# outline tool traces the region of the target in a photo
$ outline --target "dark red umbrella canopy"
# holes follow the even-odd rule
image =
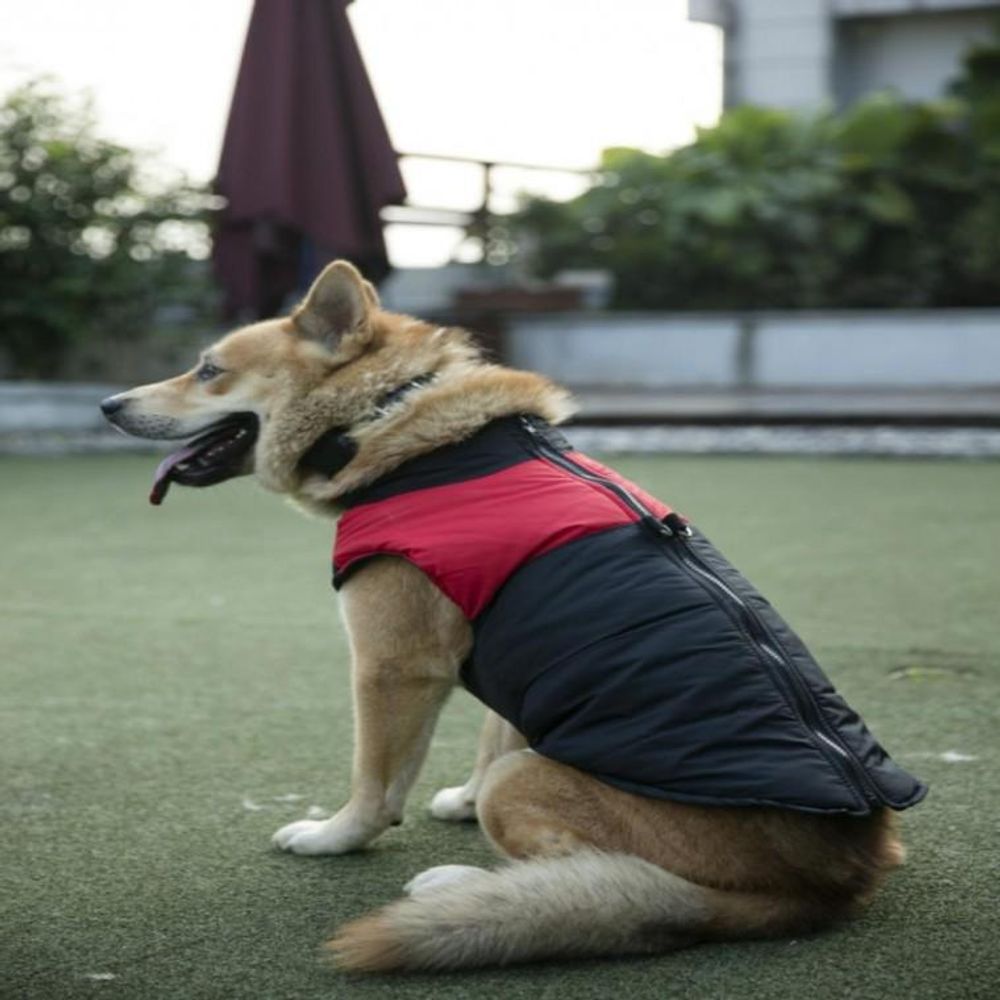
[[[376,281],[389,270],[379,213],[383,206],[404,200],[405,189],[394,152],[346,14],[349,0],[255,0],[224,140],[217,181],[218,190],[227,200],[215,237],[214,262],[230,315],[269,316],[280,311],[288,296],[306,287],[321,267],[336,256],[350,259]]]

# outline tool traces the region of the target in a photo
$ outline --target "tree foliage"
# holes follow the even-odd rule
[[[159,312],[173,305],[186,317],[196,316],[207,307],[207,282],[190,266],[199,241],[207,242],[206,213],[211,202],[205,191],[182,182],[158,183],[148,178],[144,161],[138,153],[97,136],[88,108],[73,104],[46,84],[35,81],[15,90],[0,106],[0,344],[15,375],[44,377],[59,374],[66,352],[90,338],[129,338],[147,333]]]
[[[889,94],[877,94],[842,113],[797,114],[747,105],[726,113],[717,126],[700,131],[694,143],[662,158],[626,148],[604,153],[599,183],[570,202],[528,199],[511,222],[528,269],[545,278],[562,269],[601,268],[615,276],[615,306],[622,308],[740,309],[781,308],[966,306],[1000,304],[1000,42],[971,50],[948,97],[937,102],[909,103]]]

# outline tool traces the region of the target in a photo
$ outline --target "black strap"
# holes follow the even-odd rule
[[[357,452],[357,444],[343,428],[335,428],[324,433],[303,455],[298,463],[300,468],[321,473],[330,478],[348,464]]]
[[[298,466],[332,477],[348,464],[357,453],[357,444],[351,436],[352,427],[335,427],[323,433],[303,455]],[[373,411],[367,418],[353,426],[359,426],[384,416],[391,407],[413,391],[434,381],[438,373],[432,372],[420,375],[385,393],[376,402]]]
[[[418,376],[399,386],[387,392],[376,401],[374,415],[368,419],[375,419],[384,415],[391,406],[401,400],[412,391],[434,381],[437,376],[437,372],[430,372]]]

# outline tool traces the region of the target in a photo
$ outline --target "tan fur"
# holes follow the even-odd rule
[[[800,933],[849,916],[869,900],[887,871],[904,859],[891,814],[881,810],[866,818],[815,816],[783,810],[697,807],[635,796],[523,749],[524,739],[495,715],[487,718],[475,767],[467,783],[436,795],[431,811],[445,820],[478,816],[487,838],[510,863],[494,872],[475,871],[429,888],[343,927],[329,946],[342,967],[362,971],[457,968],[561,956],[660,952],[697,941]],[[337,515],[339,498],[417,455],[465,438],[494,417],[532,411],[557,424],[572,412],[567,395],[542,377],[483,363],[466,334],[381,311],[375,292],[350,265],[340,261],[327,269],[291,318],[250,325],[223,338],[206,355],[227,373],[204,385],[191,373],[122,395],[130,405],[119,425],[137,435],[181,437],[198,432],[226,413],[250,410],[260,418],[261,433],[248,468],[265,486],[322,515]],[[403,815],[404,802],[422,763],[438,713],[472,644],[472,629],[459,610],[414,565],[384,556],[364,564],[342,591],[342,611],[350,639],[356,732],[350,800],[332,819],[291,823],[274,836],[279,848],[305,854],[337,854],[362,848]],[[354,429],[357,456],[333,478],[301,472],[298,460],[320,435],[334,427]],[[385,415],[370,420],[375,400],[402,383],[430,371],[438,376]]]
[[[341,928],[328,947],[341,966],[357,971],[456,968],[579,955],[655,953],[710,940],[729,940],[807,933],[854,915],[868,902],[889,869],[898,863],[894,816],[884,809],[865,819],[813,816],[777,810],[700,807],[634,796],[527,750],[500,757],[489,771],[479,799],[479,823],[497,851],[513,860],[510,865],[394,904]]]

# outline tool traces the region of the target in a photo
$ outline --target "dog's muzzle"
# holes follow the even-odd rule
[[[185,486],[200,487],[209,486],[252,471],[249,455],[259,435],[259,420],[252,413],[238,413],[216,423],[179,450],[168,455],[157,468],[149,498],[152,504],[159,506],[173,481]]]

